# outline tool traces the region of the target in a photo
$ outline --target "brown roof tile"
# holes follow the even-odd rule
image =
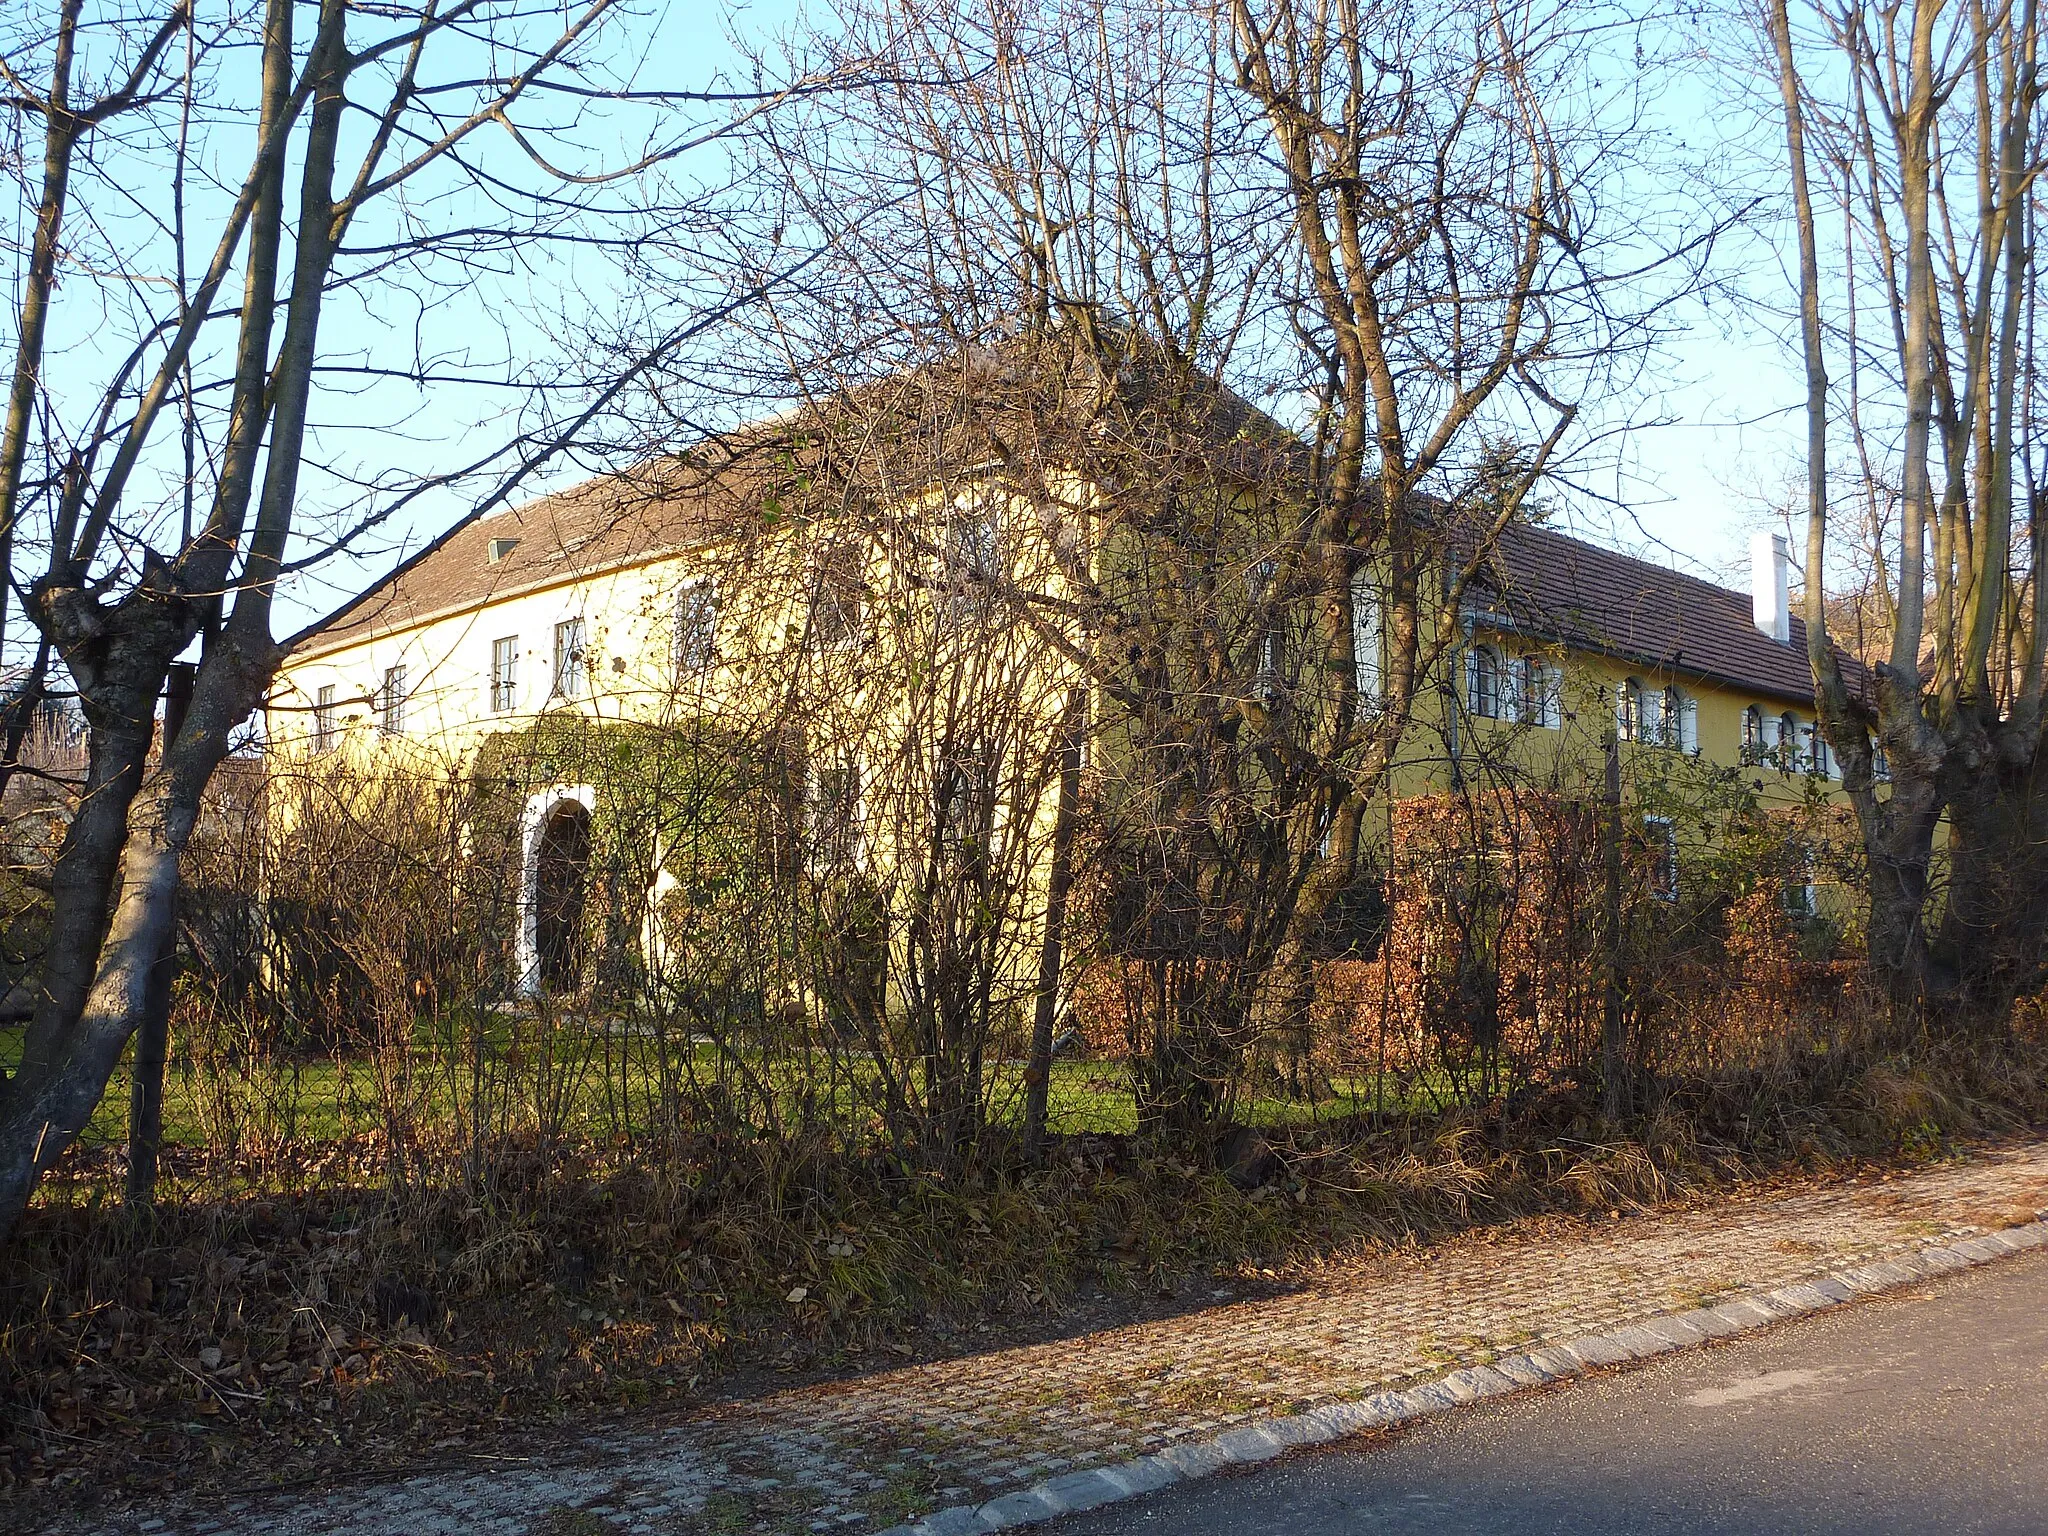
[[[552,583],[596,574],[762,524],[765,509],[799,519],[853,498],[906,496],[1001,457],[1059,454],[1103,380],[1098,369],[1064,354],[1033,369],[998,351],[982,349],[884,379],[704,442],[686,454],[659,459],[511,510],[463,521],[322,623],[294,647],[305,658]],[[1299,458],[1299,443],[1262,412],[1227,389],[1211,387],[1177,397],[1181,408],[1205,406],[1186,446],[1206,453],[1211,464],[1256,484]],[[1155,413],[1168,390],[1159,360],[1140,351],[1108,383],[1136,420]],[[509,555],[494,564],[488,551],[499,537],[518,541]]]
[[[1508,529],[1478,582],[1484,589],[1480,610],[1485,621],[1570,647],[1604,653],[1625,661],[1706,679],[1776,699],[1811,702],[1813,695],[1803,619],[1791,618],[1789,644],[1779,645],[1754,627],[1751,596],[1547,529],[1519,526]],[[1860,662],[1837,648],[1851,693],[1865,692],[1869,681]]]
[[[311,656],[533,589],[631,564],[761,525],[764,510],[803,518],[807,502],[908,492],[991,457],[993,435],[1011,453],[1020,427],[1059,426],[1057,408],[1069,390],[1099,388],[1086,369],[1053,380],[1051,399],[1027,407],[1019,397],[1047,378],[997,354],[973,354],[868,385],[857,391],[511,510],[463,521],[337,613],[298,644],[298,655]],[[1753,627],[1750,596],[1546,529],[1516,525],[1505,533],[1478,581],[1485,620],[1520,633],[1788,701],[1812,699],[1803,621],[1793,618],[1789,645],[1777,645]],[[1299,444],[1262,413],[1227,390],[1217,390],[1194,436],[1227,472],[1269,481],[1298,471]],[[1157,407],[1156,360],[1140,354],[1111,386],[1141,416]],[[1853,693],[1869,686],[1863,666],[1844,652],[1843,668]],[[517,540],[502,560],[489,559],[492,540]]]
[[[326,620],[295,648],[300,658],[312,656],[541,587],[633,564],[719,536],[771,492],[763,465],[725,457],[727,462],[705,468],[685,458],[657,461],[490,515],[463,520]],[[515,541],[499,560],[490,559],[495,540]]]

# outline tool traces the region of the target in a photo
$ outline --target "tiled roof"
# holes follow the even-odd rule
[[[1626,662],[1706,679],[1776,699],[1811,702],[1813,694],[1803,619],[1791,618],[1789,644],[1779,645],[1754,627],[1751,593],[1737,591],[1547,529],[1519,526],[1508,529],[1478,580],[1477,606],[1482,621],[1573,648],[1604,653]],[[1845,679],[1853,693],[1865,692],[1870,684],[1860,661],[1840,652]]]
[[[702,443],[688,453],[659,459],[514,509],[462,521],[300,640],[294,654],[303,659],[562,580],[590,576],[764,524],[764,512],[798,519],[851,498],[885,503],[994,461],[1058,455],[1091,400],[1101,402],[1102,375],[1085,361],[1028,369],[1000,352],[983,349],[889,378]],[[1206,408],[1180,445],[1249,484],[1280,479],[1274,466],[1299,459],[1300,444],[1267,416],[1229,390],[1197,381]],[[1164,392],[1157,360],[1139,352],[1108,383],[1133,423],[1156,416]],[[516,540],[503,559],[491,561],[493,540]]]
[[[772,492],[762,466],[735,461],[708,469],[676,458],[605,476],[518,507],[462,521],[325,621],[295,649],[302,659],[526,591],[628,565],[716,537]],[[494,544],[512,541],[497,560],[491,559]]]
[[[986,351],[883,380],[834,402],[814,406],[511,510],[462,522],[313,631],[295,649],[305,658],[561,581],[591,576],[762,525],[765,515],[802,518],[811,503],[908,495],[966,466],[1059,451],[1061,405],[1099,387],[1099,376],[1082,368],[1052,380],[1049,394],[1025,403],[1047,378]],[[1803,623],[1793,617],[1789,644],[1780,647],[1753,627],[1750,596],[1544,528],[1517,526],[1504,533],[1474,595],[1486,622],[1535,638],[1788,701],[1812,700]],[[1249,484],[1298,474],[1300,445],[1254,406],[1219,388],[1204,419],[1182,443]],[[1111,387],[1136,419],[1155,413],[1159,385],[1142,354],[1121,371]],[[1842,668],[1853,692],[1867,690],[1865,669],[1845,653]],[[489,558],[497,540],[515,540],[499,560]],[[1047,424],[1055,430],[1045,442],[1030,439]]]

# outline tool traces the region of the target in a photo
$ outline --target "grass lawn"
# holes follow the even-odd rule
[[[473,1030],[423,1024],[409,1051],[335,1055],[247,1051],[196,1057],[174,1037],[164,1107],[166,1144],[195,1147],[329,1142],[402,1124],[410,1129],[471,1123],[549,1124],[564,1134],[606,1137],[647,1130],[668,1093],[686,1098],[694,1084],[722,1084],[743,1102],[776,1104],[790,1114],[806,1096],[814,1107],[857,1115],[880,1090],[880,1068],[863,1053],[785,1057],[698,1041],[671,1041],[666,1052],[647,1034],[565,1022],[550,1028],[493,1017]],[[1124,1068],[1116,1061],[1056,1060],[1049,1095],[1049,1124],[1055,1133],[1127,1133],[1136,1129],[1135,1107]],[[1339,1118],[1375,1108],[1375,1081],[1369,1075],[1329,1082],[1330,1094],[1314,1101],[1259,1095],[1241,1105],[1240,1117],[1258,1126],[1279,1127]],[[82,1140],[111,1146],[125,1141],[130,1076],[124,1059]],[[1024,1109],[1023,1063],[1005,1060],[985,1069],[988,1112],[997,1123],[1018,1121]],[[22,1050],[20,1030],[0,1031],[0,1062],[11,1068]],[[1378,1107],[1393,1108],[1415,1086],[1388,1081]]]

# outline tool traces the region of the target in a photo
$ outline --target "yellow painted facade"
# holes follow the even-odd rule
[[[270,742],[283,753],[446,773],[466,771],[490,735],[526,731],[549,714],[649,725],[733,717],[736,737],[759,741],[784,709],[802,722],[804,750],[814,765],[848,750],[855,798],[934,796],[930,762],[916,768],[892,745],[960,729],[958,689],[950,704],[933,692],[938,671],[1004,690],[1026,723],[1014,762],[1042,764],[1076,670],[1016,624],[935,619],[956,596],[891,564],[883,538],[820,522],[746,543],[714,541],[589,570],[507,584],[382,632],[325,644],[317,638],[288,659],[269,712]],[[1384,840],[1393,802],[1459,785],[1519,784],[1579,795],[1598,790],[1607,734],[1622,725],[1625,775],[1631,786],[1683,760],[1741,770],[1767,808],[1840,798],[1824,746],[1816,766],[1811,705],[1629,663],[1587,650],[1564,651],[1480,625],[1421,691],[1412,725],[1367,825],[1367,838]],[[816,643],[815,551],[827,538],[859,550],[860,643],[844,647]],[[1019,843],[1042,851],[1053,802],[1041,766],[1030,788],[991,812],[1026,823]],[[1019,583],[1057,593],[1058,577],[1035,540],[1017,538],[1004,556]],[[550,806],[575,798],[589,810],[590,787],[565,784],[539,789],[526,808],[529,859]],[[1786,721],[1797,754],[1781,750],[1780,721]],[[1620,715],[1622,690],[1634,680],[1634,699]],[[862,863],[893,855],[868,845]],[[1044,873],[1034,867],[1022,879],[1038,889]],[[946,535],[935,518],[925,548]],[[1761,742],[1746,747],[1745,714]]]

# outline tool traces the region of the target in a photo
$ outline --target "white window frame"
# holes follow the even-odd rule
[[[396,737],[405,734],[406,720],[408,668],[404,663],[398,663],[385,669],[379,691],[377,703],[378,722],[380,734],[386,737]]]
[[[1653,856],[1651,894],[1659,900],[1675,904],[1679,899],[1679,874],[1676,826],[1672,817],[1655,815],[1645,817],[1644,826],[1651,840]]]
[[[957,625],[989,613],[993,583],[998,572],[1006,576],[1004,513],[1000,498],[980,492],[964,492],[949,502],[942,534],[937,597],[942,619]]]
[[[1380,595],[1369,571],[1361,569],[1352,576],[1351,589],[1355,684],[1362,704],[1376,710],[1384,696],[1383,615]]]
[[[1270,699],[1278,693],[1284,680],[1285,658],[1285,634],[1277,604],[1268,604],[1277,570],[1272,560],[1260,560],[1245,575],[1247,603],[1252,621],[1258,626],[1254,641],[1252,688],[1256,695]]]
[[[865,779],[858,756],[850,752],[829,754],[822,762],[814,761],[807,777],[808,858],[813,873],[843,872],[865,868]],[[829,801],[825,792],[829,776],[837,778],[843,792]],[[836,813],[843,815],[842,825],[827,826],[827,818]]]
[[[1663,688],[1635,678],[1629,678],[1636,686],[1636,740],[1659,749],[1665,742],[1665,726],[1663,722]]]
[[[1617,738],[1624,742],[1635,742],[1648,739],[1644,701],[1648,693],[1641,680],[1632,676],[1623,680],[1616,688],[1615,725]]]
[[[1801,841],[1790,845],[1796,856],[1797,868],[1785,882],[1781,892],[1781,905],[1788,916],[1803,920],[1811,920],[1819,916],[1813,849]]]
[[[679,677],[700,677],[712,670],[717,662],[717,637],[721,595],[717,581],[704,577],[688,577],[679,584],[675,606],[675,667]]]
[[[492,713],[508,713],[518,706],[519,636],[500,636],[492,641],[489,685],[489,702]]]
[[[867,557],[864,547],[855,539],[843,538],[822,544],[814,550],[809,565],[810,636],[825,650],[844,650],[857,647],[863,639],[866,621],[866,579]],[[823,622],[827,615],[835,616],[832,623]]]
[[[1820,722],[1816,720],[1802,724],[1802,763],[1808,771],[1821,778],[1832,780],[1840,778],[1839,768]]]
[[[1475,643],[1466,650],[1466,705],[1468,713],[1477,718],[1492,719],[1511,719],[1508,707],[1505,670],[1501,653],[1489,644]]]
[[[322,684],[316,691],[313,715],[313,731],[311,741],[311,752],[316,755],[328,754],[337,748],[339,736],[339,723],[336,711],[339,705],[337,684]]]
[[[956,752],[940,755],[935,766],[932,807],[940,846],[957,854],[968,843],[970,829],[977,840],[992,835],[995,815],[994,794],[995,764],[980,752]]]
[[[564,700],[574,700],[583,697],[588,688],[587,646],[584,618],[579,615],[556,623],[554,627],[554,652],[551,697]]]
[[[1515,659],[1511,671],[1516,719],[1523,724],[1549,729],[1560,729],[1562,725],[1562,674],[1560,669],[1540,656],[1526,655]]]
[[[1752,704],[1745,707],[1742,714],[1741,740],[1738,752],[1738,763],[1747,766],[1761,765],[1768,758],[1765,743],[1765,717],[1760,705]]]
[[[1800,741],[1800,722],[1796,712],[1784,711],[1776,717],[1774,749],[1780,774],[1791,775],[1803,771]]]

